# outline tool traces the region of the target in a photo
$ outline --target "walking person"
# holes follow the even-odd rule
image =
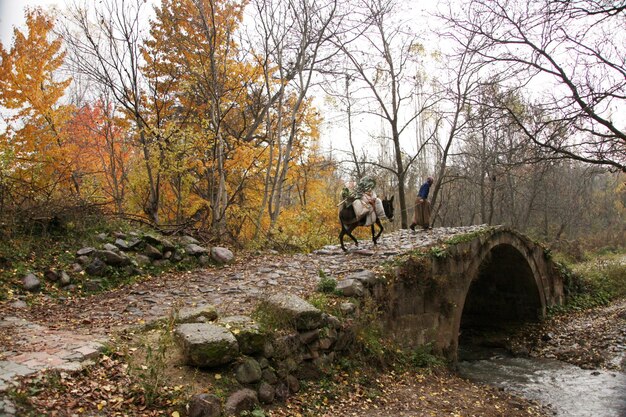
[[[412,223],[409,228],[414,231],[416,226],[421,226],[425,230],[430,229],[430,220],[431,208],[430,203],[427,199],[429,194],[430,188],[434,180],[432,177],[428,177],[425,183],[421,185],[415,204],[415,209]]]

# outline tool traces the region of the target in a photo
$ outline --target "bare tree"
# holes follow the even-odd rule
[[[476,37],[477,42],[467,46],[485,62],[492,66],[492,74],[498,76],[500,83],[529,97],[529,102],[537,111],[523,114],[503,103],[497,103],[507,111],[532,143],[549,151],[552,158],[570,158],[588,163],[606,166],[626,172],[626,127],[621,116],[626,105],[626,50],[624,46],[624,31],[615,29],[624,27],[626,22],[626,4],[623,0],[612,2],[589,0],[546,0],[530,2],[523,0],[471,0],[462,10],[449,12],[447,19],[454,27],[459,36]]]
[[[350,36],[337,37],[335,41],[352,66],[358,79],[365,84],[371,98],[371,103],[365,112],[383,121],[388,129],[388,141],[393,150],[393,166],[386,166],[374,162],[378,167],[389,171],[396,175],[401,217],[401,227],[406,228],[408,224],[407,218],[406,181],[408,170],[419,154],[420,149],[414,154],[409,154],[402,148],[401,137],[415,122],[424,111],[435,103],[430,97],[422,100],[423,106],[418,108],[412,105],[416,99],[415,78],[419,76],[419,56],[423,49],[417,36],[405,27],[403,22],[394,21],[394,11],[399,6],[396,0],[362,0],[359,5],[363,12],[352,14],[355,21]]]

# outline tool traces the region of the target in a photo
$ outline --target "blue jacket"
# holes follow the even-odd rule
[[[428,196],[431,184],[427,181],[421,186],[418,193],[418,197],[425,200]]]

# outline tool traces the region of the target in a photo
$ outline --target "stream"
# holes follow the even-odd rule
[[[626,417],[626,374],[615,371],[586,370],[557,360],[513,357],[504,351],[472,351],[459,351],[459,372],[462,376],[471,380],[497,386],[509,392],[534,400],[551,407],[557,417]]]

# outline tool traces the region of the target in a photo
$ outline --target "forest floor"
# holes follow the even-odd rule
[[[175,309],[206,304],[214,305],[221,316],[249,313],[257,301],[274,292],[288,292],[305,297],[314,291],[321,274],[339,279],[351,272],[363,269],[375,269],[396,254],[416,247],[435,245],[462,231],[457,228],[442,228],[427,232],[403,231],[387,235],[376,248],[364,241],[360,249],[344,253],[336,247],[311,254],[287,255],[268,253],[244,255],[232,265],[148,278],[124,288],[84,297],[69,296],[54,299],[41,295],[25,300],[14,300],[0,303],[0,416],[123,416],[185,415],[183,404],[192,386],[175,374],[160,374],[159,357],[153,351],[152,366],[129,362],[133,352],[143,350],[139,343],[149,331],[148,325],[171,314]],[[508,416],[551,415],[545,407],[494,388],[470,382],[443,368],[413,372],[389,369],[382,372],[364,365],[360,370],[339,370],[321,383],[311,384],[284,404],[265,411],[272,416],[361,416],[368,417],[415,416]],[[599,310],[579,313],[566,319],[558,316],[517,336],[512,345],[530,355],[550,355],[581,366],[594,368],[620,366],[603,362],[605,350],[625,345],[626,302]],[[201,379],[194,382],[196,388],[202,385]]]

